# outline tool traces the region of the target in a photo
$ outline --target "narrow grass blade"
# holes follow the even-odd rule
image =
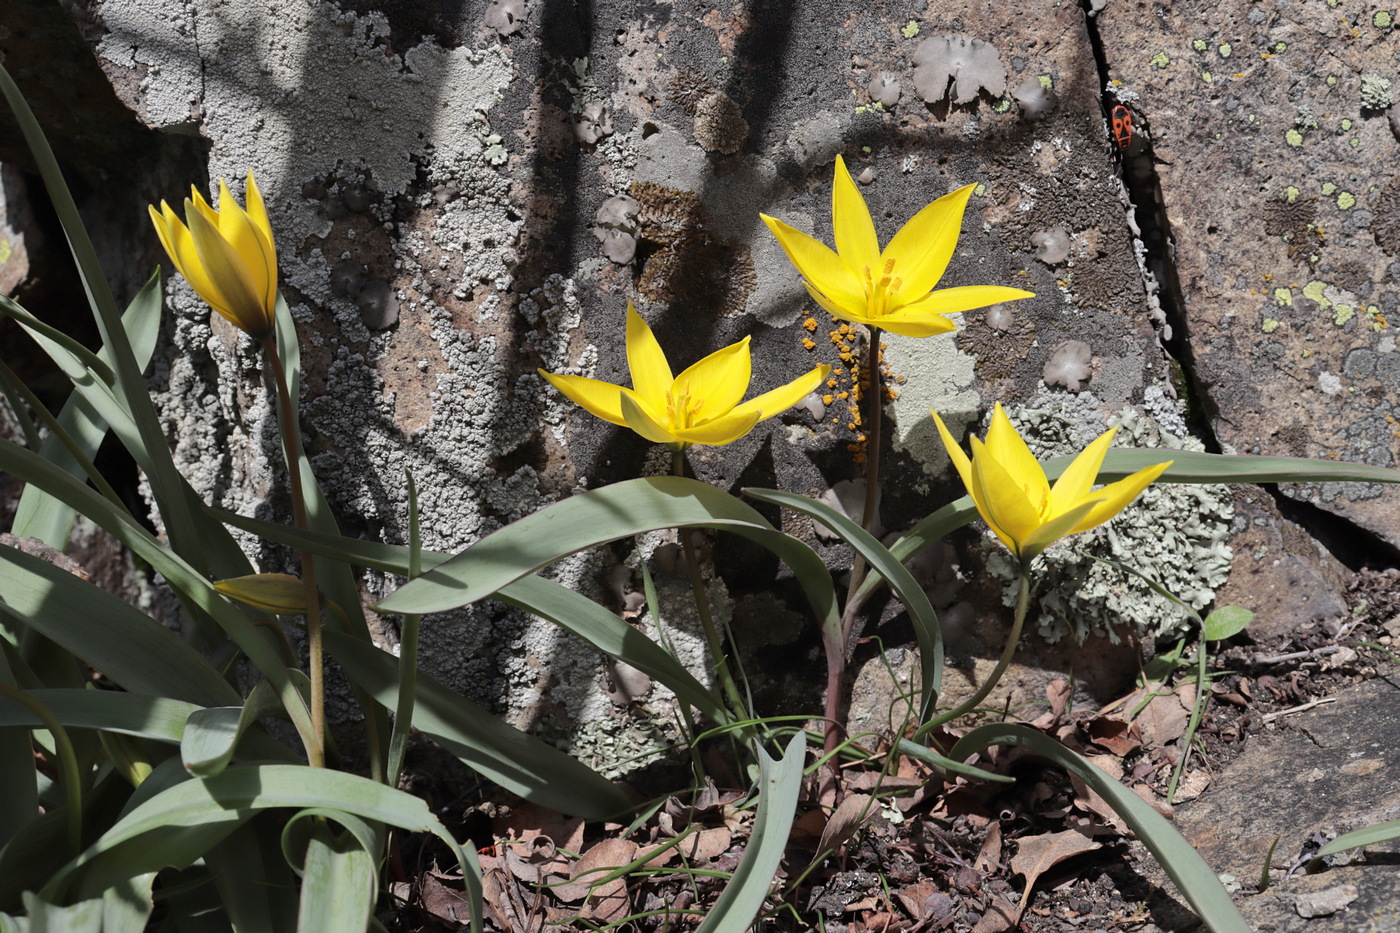
[[[1347,833],[1340,836],[1323,846],[1318,852],[1318,857],[1323,857],[1355,848],[1392,840],[1400,837],[1400,820],[1392,820]]]
[[[1216,875],[1200,856],[1166,820],[1133,792],[1079,755],[1041,733],[1021,724],[999,723],[976,727],[953,746],[947,757],[963,760],[993,745],[1016,745],[1048,759],[1081,779],[1106,800],[1156,858],[1184,898],[1214,933],[1251,933],[1249,928]]]
[[[941,688],[944,654],[940,622],[923,589],[899,560],[875,538],[848,517],[827,505],[807,497],[778,490],[760,489],[746,489],[745,493],[751,497],[785,507],[820,521],[856,549],[873,571],[879,573],[888,581],[910,615],[920,652],[921,682],[920,722],[927,721],[932,714]]]
[[[730,881],[698,929],[698,933],[744,933],[751,928],[768,895],[784,853],[794,820],[805,762],[806,734],[798,731],[789,743],[781,759],[775,760],[759,747],[760,794],[758,807],[747,848]]]
[[[897,750],[904,755],[921,760],[936,767],[945,772],[1000,783],[1014,783],[1014,778],[989,772],[939,754],[931,749],[902,737],[897,743]]]

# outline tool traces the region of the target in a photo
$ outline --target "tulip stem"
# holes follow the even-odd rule
[[[867,573],[864,557],[857,551],[854,557],[850,581],[842,615],[840,644],[826,644],[828,675],[826,697],[824,754],[829,755],[833,781],[838,777],[837,759],[834,753],[839,743],[842,719],[841,714],[842,688],[851,639],[855,629],[856,618],[863,602],[856,597]],[[881,441],[883,384],[880,366],[880,328],[867,325],[869,335],[865,363],[865,412],[863,416],[866,438],[864,463],[865,491],[861,520],[862,529],[869,532],[876,526],[879,500],[879,473]]]
[[[302,736],[309,764],[314,767],[325,767],[326,732],[324,692],[324,669],[321,627],[322,623],[314,557],[309,551],[301,550],[302,583],[305,591],[308,658],[308,676],[310,683],[310,709],[313,736]],[[309,526],[301,477],[297,414],[293,407],[286,371],[277,349],[274,334],[262,336],[262,346],[272,370],[279,402],[281,435],[288,474],[294,522],[297,529],[308,530]]]
[[[973,695],[955,708],[932,719],[923,729],[928,729],[943,723],[950,722],[975,709],[993,690],[1009,666],[1019,642],[1028,608],[1029,594],[1029,561],[1022,561],[1019,579],[1018,595],[1012,627],[1007,643],[996,666]]]
[[[715,674],[735,715],[741,719],[748,719],[747,705],[735,682],[728,664],[726,654],[711,612],[710,602],[701,571],[698,554],[687,528],[677,528],[694,598],[708,647],[715,661]],[[673,454],[674,475],[683,477],[685,473],[684,451],[676,447]]]

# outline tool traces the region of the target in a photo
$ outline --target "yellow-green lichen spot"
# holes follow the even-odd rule
[[[1288,146],[1293,147],[1300,147],[1303,142],[1303,136],[1296,128],[1289,128],[1285,134],[1285,141]]]
[[[1292,307],[1292,294],[1290,289],[1285,287],[1274,288],[1273,297],[1277,305],[1283,307]]]
[[[1170,63],[1170,59],[1164,51],[1158,51],[1149,61],[1150,65],[1158,69],[1165,69]]]
[[[1204,39],[1197,39],[1192,42],[1193,49],[1198,52],[1205,52],[1208,46]]]
[[[1281,323],[1278,319],[1266,318],[1263,321],[1261,329],[1265,334],[1272,333],[1279,328]]]
[[[901,28],[900,33],[906,38],[911,39],[919,35],[920,29],[918,22],[914,20],[910,20],[906,25]]]

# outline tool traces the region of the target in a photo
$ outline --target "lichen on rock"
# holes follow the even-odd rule
[[[1180,607],[1152,590],[1143,580],[1103,562],[1113,560],[1150,578],[1196,610],[1208,604],[1228,577],[1233,555],[1228,540],[1235,506],[1229,488],[1224,486],[1157,483],[1147,489],[1133,504],[1101,528],[1062,540],[1043,553],[1033,568],[1032,620],[1041,636],[1053,644],[1068,635],[1078,643],[1097,631],[1116,643],[1126,634],[1151,641],[1181,629],[1187,617]],[[1155,412],[1157,417],[1129,406],[1104,421],[1097,398],[1087,391],[1074,396],[1043,391],[1026,404],[1005,409],[1039,460],[1077,453],[1108,427],[1118,427],[1113,446],[1201,450],[1201,443],[1184,435],[1179,403],[1171,402],[1160,389],[1148,389],[1143,408]],[[999,545],[988,553],[987,571],[1005,583],[1003,597],[1007,606],[1015,604],[1017,571],[1013,559]]]

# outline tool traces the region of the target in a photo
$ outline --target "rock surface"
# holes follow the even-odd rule
[[[398,541],[405,531],[404,470],[418,479],[429,549],[455,550],[578,489],[668,468],[664,452],[569,405],[535,376],[535,367],[624,382],[623,312],[631,298],[682,364],[750,335],[759,390],[823,361],[840,367],[829,392],[726,448],[690,450],[689,469],[721,487],[778,486],[817,496],[856,476],[864,429],[852,405],[851,364],[859,338],[817,312],[756,213],[760,210],[828,239],[832,160],[843,153],[886,241],[918,208],[959,185],[978,183],[944,285],[1020,285],[1038,297],[967,316],[957,336],[887,339],[885,361],[899,394],[886,407],[884,526],[897,531],[958,495],[927,412],[936,407],[953,429],[975,428],[995,400],[1020,407],[1047,450],[1096,437],[1112,419],[1137,439],[1391,463],[1395,302],[1386,174],[1398,145],[1380,108],[1396,39],[1375,17],[1234,2],[1213,6],[1207,30],[1198,5],[1111,4],[1089,21],[1075,4],[921,3],[908,10],[862,4],[789,10],[742,4],[406,4],[105,0],[69,23],[38,2],[19,3],[38,25],[0,35],[0,49],[87,186],[87,209],[127,296],[159,259],[143,205],[255,169],[271,213],[307,372],[302,414],[314,463],[347,532]],[[190,480],[215,503],[252,514],[285,512],[259,355],[171,278],[166,339],[152,378]],[[1236,578],[1221,595],[1285,625],[1334,612],[1344,575],[1306,507],[1285,516],[1260,492],[1214,498],[1190,542],[1151,531],[1174,499],[1125,519],[1158,566],[1191,568],[1201,547],[1216,569],[1181,581],[1194,605],[1209,604],[1233,558]],[[537,621],[488,604],[432,620],[422,635],[430,673],[562,741],[614,710],[597,657]],[[822,681],[812,625],[784,624],[751,667],[774,694],[814,697]],[[1400,543],[1390,490],[1330,487],[1287,491],[1341,515],[1342,530]],[[714,559],[742,619],[772,580],[773,561],[727,540]],[[1005,623],[994,601],[971,615],[946,574],[936,604],[971,632],[969,654],[994,658]],[[1138,617],[1154,616],[1145,587],[1098,579],[1074,597],[1100,640],[1108,591]],[[596,577],[637,558],[621,549],[562,563],[561,578],[606,601]],[[1105,120],[1105,79],[1140,127],[1122,162]],[[923,48],[965,49],[964,71],[931,88]],[[966,533],[944,562],[978,575],[996,547]],[[764,591],[761,617],[806,618],[798,596]],[[1026,652],[1046,672],[1086,666],[1063,642],[1054,652]],[[836,563],[843,553],[790,516],[783,524]],[[99,146],[69,110],[119,128]],[[369,577],[366,598],[385,594],[396,581]],[[102,93],[71,100],[60,92],[94,83]],[[75,77],[57,83],[46,59]]]

